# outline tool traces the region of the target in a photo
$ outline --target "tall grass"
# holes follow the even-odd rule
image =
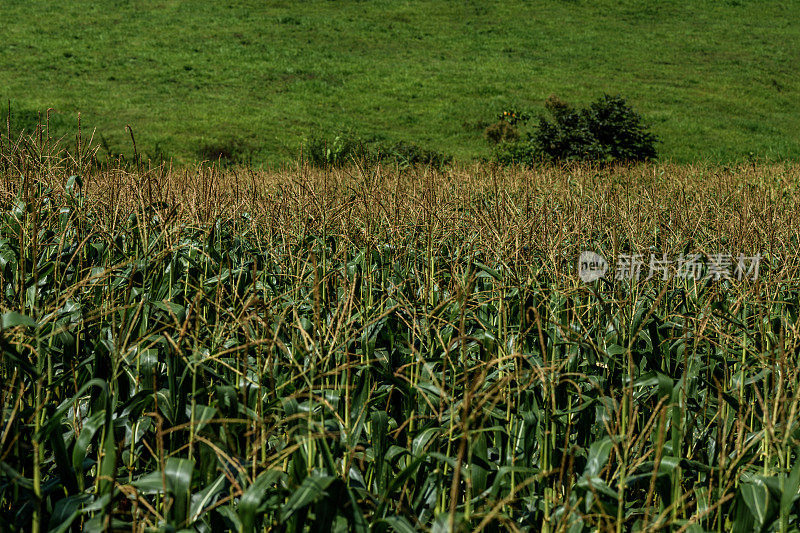
[[[645,165],[601,170],[583,167],[504,170],[481,166],[455,168],[445,173],[357,166],[324,172],[302,167],[266,174],[240,169],[93,168],[85,145],[64,152],[44,134],[5,142],[0,153],[0,298],[3,310],[0,343],[0,530],[9,531],[125,530],[284,531],[542,530],[547,531],[789,531],[798,528],[798,452],[798,206],[797,166],[721,168]],[[626,252],[662,254],[731,252],[763,256],[758,280],[600,281],[584,285],[575,273],[578,253],[587,248],[611,258]]]

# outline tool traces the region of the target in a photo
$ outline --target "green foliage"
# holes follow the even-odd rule
[[[492,130],[492,136],[487,129],[487,138],[496,144],[493,151],[492,159],[502,164],[516,164],[531,166],[537,161],[556,161],[560,162],[577,161],[605,163],[655,160],[656,156],[655,145],[659,140],[645,128],[641,116],[634,111],[621,96],[604,95],[584,109],[576,109],[552,95],[544,105],[551,119],[542,116],[539,120],[538,127],[523,140],[517,135],[502,136],[501,130]]]
[[[603,95],[586,108],[577,110],[568,104],[555,97],[548,98],[545,106],[552,119],[540,118],[538,128],[531,139],[531,144],[538,153],[551,161],[585,161],[598,162],[633,161],[648,161],[656,158],[656,137],[646,129],[639,114],[634,111],[621,96]]]
[[[491,156],[491,160],[502,165],[517,165],[532,168],[537,161],[541,161],[541,157],[538,151],[532,145],[529,139],[525,140],[517,139],[498,143],[493,149]]]
[[[381,163],[397,165],[401,168],[420,166],[430,167],[441,171],[453,161],[452,157],[430,149],[423,148],[413,143],[403,142],[388,143],[384,141],[367,140],[352,134],[339,134],[331,141],[321,137],[314,137],[303,146],[301,157],[304,162],[314,167],[321,168],[333,168],[358,164],[370,166]]]
[[[398,164],[402,168],[418,166],[430,167],[438,170],[442,170],[453,162],[452,156],[444,154],[435,150],[424,148],[412,143],[400,141],[392,144],[378,144],[374,151],[376,159],[381,162],[386,162]]]
[[[513,143],[519,140],[520,136],[516,127],[506,120],[499,120],[499,121],[487,127],[484,132],[484,136],[491,144],[496,145],[502,143]]]
[[[527,112],[520,110],[517,106],[513,106],[506,109],[498,115],[498,120],[509,124],[512,126],[522,125],[528,122],[530,116]]]
[[[347,134],[338,134],[331,141],[323,137],[315,136],[304,144],[300,155],[303,162],[318,168],[333,168],[370,161],[372,156],[366,142],[357,137]]]

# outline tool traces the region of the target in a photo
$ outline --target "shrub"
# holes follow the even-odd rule
[[[322,168],[340,167],[355,161],[362,161],[369,158],[369,150],[366,143],[358,137],[346,134],[339,134],[331,141],[322,137],[314,136],[304,144],[301,155],[302,159],[309,165]]]
[[[484,132],[484,136],[491,144],[496,145],[505,142],[514,142],[519,140],[520,136],[517,128],[506,120],[499,120],[499,121],[487,127]]]
[[[492,153],[491,160],[503,165],[519,165],[532,167],[537,159],[541,159],[538,154],[529,137],[527,140],[521,140],[505,142],[500,143],[495,146]]]
[[[415,144],[401,141],[390,145],[379,146],[376,150],[377,151],[376,158],[381,161],[390,161],[396,163],[402,168],[421,165],[422,166],[429,166],[438,170],[442,170],[452,162],[452,157],[437,151],[420,147]]]
[[[359,137],[351,135],[337,135],[332,142],[320,137],[314,137],[304,144],[302,152],[303,161],[315,167],[326,168],[338,167],[355,162],[370,164],[381,162],[396,163],[402,168],[420,165],[428,166],[441,170],[452,162],[452,157],[437,151],[421,147],[415,144],[402,141],[393,143],[379,142],[375,140],[365,140]]]
[[[583,161],[605,163],[620,161],[646,161],[656,159],[655,144],[659,141],[655,135],[647,131],[640,115],[633,110],[621,96],[604,95],[584,109],[577,109],[555,97],[550,97],[544,105],[550,117],[541,117],[534,132],[527,134],[525,139],[503,136],[499,124],[505,123],[514,128],[510,120],[501,118],[497,128],[490,133],[487,128],[486,137],[491,142],[495,142],[492,159],[502,164],[521,164],[531,166],[536,160],[555,161]],[[520,121],[512,115],[511,120]]]
[[[605,94],[586,108],[577,110],[568,104],[554,97],[548,99],[545,106],[553,119],[540,118],[538,129],[533,136],[533,147],[546,159],[608,162],[619,161],[644,161],[656,159],[656,136],[646,130],[640,115],[633,110],[621,96],[612,96]]]
[[[512,126],[523,125],[530,119],[530,115],[523,111],[519,110],[515,105],[498,114],[498,121],[505,122]]]

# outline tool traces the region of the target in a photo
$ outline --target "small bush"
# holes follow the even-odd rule
[[[491,160],[503,165],[518,165],[532,167],[537,160],[542,159],[528,137],[528,140],[520,140],[500,143],[495,146],[492,153]]]
[[[345,134],[339,134],[331,141],[322,137],[314,136],[304,144],[301,155],[303,161],[312,166],[322,168],[331,168],[340,167],[358,161],[368,160],[370,156],[366,142],[357,137]]]
[[[304,144],[302,151],[302,158],[309,165],[321,168],[330,168],[339,167],[356,162],[369,165],[380,162],[397,164],[402,168],[420,165],[429,166],[441,170],[452,162],[452,157],[434,150],[424,148],[412,143],[402,141],[394,143],[379,142],[375,140],[369,141],[356,136],[344,135],[338,135],[331,141],[321,137],[314,137]]]
[[[415,144],[401,141],[390,145],[379,146],[376,150],[376,156],[379,161],[388,161],[396,163],[402,168],[417,166],[429,166],[438,170],[442,170],[452,162],[452,157],[437,151],[420,147]]]
[[[522,125],[528,122],[530,115],[514,106],[513,106],[506,109],[502,112],[498,114],[498,120],[509,124],[512,126]]]
[[[496,145],[505,142],[514,142],[519,140],[520,136],[516,127],[505,120],[499,120],[499,121],[487,127],[484,132],[484,136],[491,144]]]

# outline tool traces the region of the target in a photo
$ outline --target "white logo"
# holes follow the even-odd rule
[[[578,268],[579,276],[581,280],[587,283],[594,281],[604,276],[604,275],[608,269],[608,264],[604,257],[591,251],[582,251],[579,257]]]

